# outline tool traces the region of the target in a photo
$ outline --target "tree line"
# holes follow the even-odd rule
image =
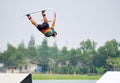
[[[96,42],[89,39],[85,40],[86,41],[81,41],[78,48],[72,48],[69,50],[65,45],[62,49],[58,49],[56,42],[51,46],[48,45],[48,42],[46,38],[44,38],[41,44],[42,45],[35,46],[35,40],[34,36],[31,36],[31,38],[29,42],[27,47],[26,48],[23,41],[16,47],[8,43],[7,45],[7,49],[5,51],[1,52],[0,53],[0,63],[4,63],[4,67],[7,68],[15,67],[16,68],[20,68],[25,65],[26,65],[28,59],[29,60],[34,61],[38,63],[38,65],[42,67],[43,73],[50,72],[48,73],[61,74],[93,74],[102,74],[106,72],[107,71],[111,71],[120,70],[120,42],[114,39],[111,40],[106,42],[105,43],[104,45],[99,47],[100,48],[96,48],[97,43]]]

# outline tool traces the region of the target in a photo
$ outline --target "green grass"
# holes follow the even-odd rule
[[[56,74],[32,74],[32,79],[35,80],[97,80],[102,76],[94,76],[80,75],[70,75]]]

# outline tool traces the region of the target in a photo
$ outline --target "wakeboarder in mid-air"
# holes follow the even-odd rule
[[[42,10],[41,12],[43,19],[43,23],[42,24],[38,24],[32,17],[30,14],[26,14],[26,15],[32,24],[41,32],[47,37],[52,37],[50,36],[55,37],[56,37],[57,33],[54,29],[55,25],[56,17],[56,13],[54,10],[54,17],[52,21],[52,25],[50,26],[48,22],[49,22],[46,16],[46,12],[45,14],[46,10]]]

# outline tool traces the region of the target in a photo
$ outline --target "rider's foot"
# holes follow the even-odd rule
[[[46,16],[45,11],[47,10],[42,10],[42,16]]]
[[[30,16],[30,14],[26,14],[26,16],[27,16],[29,20],[33,17]]]

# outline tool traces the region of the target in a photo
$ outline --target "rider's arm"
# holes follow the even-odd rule
[[[55,25],[56,17],[56,12],[54,12],[54,17],[51,28],[53,29]]]

